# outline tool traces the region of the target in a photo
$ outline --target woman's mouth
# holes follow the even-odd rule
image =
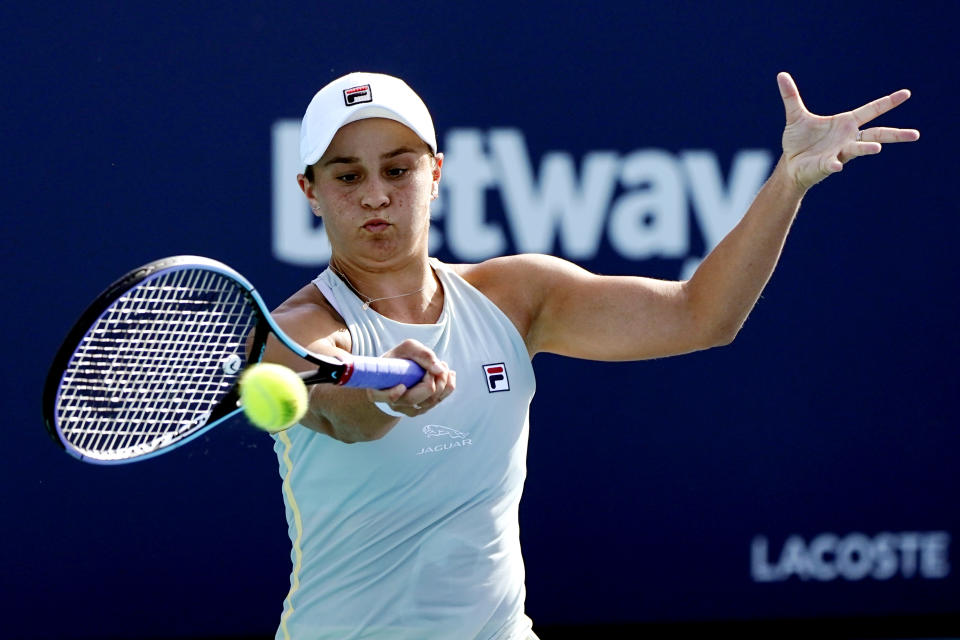
[[[388,228],[391,224],[386,221],[381,219],[375,219],[366,222],[363,226],[364,229],[372,233],[376,233],[381,232]]]

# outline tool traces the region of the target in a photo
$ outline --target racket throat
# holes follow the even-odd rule
[[[304,372],[299,374],[306,385],[310,385],[324,383],[342,386],[350,379],[354,371],[354,367],[352,363],[345,363],[334,366],[327,364],[314,371]]]

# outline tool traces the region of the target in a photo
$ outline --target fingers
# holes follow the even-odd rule
[[[456,384],[456,373],[429,348],[415,340],[407,340],[385,353],[385,356],[409,359],[416,362],[426,371],[422,380],[409,388],[402,385],[383,390],[367,390],[368,398],[373,402],[386,402],[395,410],[409,416],[419,415],[431,409],[454,392]]]
[[[392,405],[400,400],[407,391],[407,387],[401,383],[393,387],[385,389],[366,389],[367,398],[371,402],[384,402]]]
[[[414,412],[409,415],[419,415],[435,407],[452,394],[456,386],[456,375],[455,371],[447,369],[446,374],[438,377],[433,380],[433,390],[425,397],[416,401],[413,405]],[[415,398],[419,395],[418,390],[415,386],[410,393],[411,399]]]
[[[786,119],[788,123],[796,120],[799,116],[807,111],[800,97],[798,89],[792,77],[786,72],[780,72],[777,77],[778,85],[782,99],[784,104]]]
[[[875,127],[862,130],[860,140],[864,142],[889,143],[911,142],[919,139],[920,135],[919,131],[914,129],[904,129],[884,127]]]
[[[367,390],[368,399],[372,402],[385,402],[394,410],[411,417],[423,414],[436,406],[453,393],[456,387],[456,373],[448,368],[443,362],[444,374],[437,376],[428,373],[421,382],[408,389],[402,384],[386,390]]]
[[[845,163],[857,157],[876,154],[880,152],[882,148],[881,144],[874,142],[863,142],[851,141],[843,145],[838,156],[839,163]]]
[[[421,382],[410,389],[400,400],[411,404],[415,412],[408,415],[419,415],[434,407],[452,394],[456,386],[456,373],[450,369],[445,362],[440,362],[442,372],[438,375],[428,374]]]
[[[889,143],[911,142],[919,139],[919,131],[912,129],[904,129],[885,127],[875,127],[859,131],[856,139],[844,144],[838,158],[843,164],[856,157],[867,155],[872,155],[880,153],[882,149],[882,144]]]
[[[446,367],[439,359],[433,351],[418,341],[409,338],[382,355],[388,357],[400,358],[412,360],[421,366],[428,374],[437,375],[442,375]]]
[[[892,94],[875,100],[852,111],[858,127],[863,124],[870,121],[905,102],[911,96],[911,92],[905,88]]]
[[[781,72],[778,76],[778,84],[786,113],[787,122],[782,139],[784,156],[787,160],[787,170],[795,184],[805,189],[819,182],[829,175],[841,171],[845,163],[857,157],[880,153],[884,144],[916,141],[920,133],[914,129],[901,129],[886,127],[875,127],[861,130],[862,125],[898,106],[910,98],[910,91],[904,89],[866,104],[854,110],[830,116],[818,116],[811,113],[804,106],[795,83],[789,73]]]

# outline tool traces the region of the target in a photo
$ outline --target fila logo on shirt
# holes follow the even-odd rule
[[[353,106],[357,104],[372,102],[372,92],[369,84],[349,88],[343,91],[345,104],[347,106]]]
[[[504,362],[483,365],[487,385],[489,393],[505,391],[509,391],[509,381]]]

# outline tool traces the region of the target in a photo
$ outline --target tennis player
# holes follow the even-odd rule
[[[524,572],[518,533],[518,506],[524,481],[529,405],[535,388],[531,358],[541,352],[605,361],[665,357],[727,344],[734,339],[774,269],[790,227],[806,191],[856,157],[879,153],[882,144],[918,140],[917,130],[862,126],[910,97],[905,89],[833,117],[816,116],[805,109],[791,75],[782,72],[777,79],[786,114],[782,157],[743,218],[686,282],[595,275],[559,258],[543,255],[502,256],[479,264],[445,264],[428,256],[430,202],[437,197],[443,166],[431,117],[422,100],[399,78],[357,72],[335,80],[316,93],[302,121],[300,150],[305,171],[296,179],[317,216],[321,216],[333,250],[328,268],[274,312],[284,331],[312,351],[330,355],[382,355],[414,359],[427,371],[418,385],[373,391],[314,386],[308,416],[276,438],[292,551],[291,585],[277,633],[279,639],[351,638],[528,640],[536,637],[524,609]],[[308,368],[279,347],[267,356],[297,369]]]

